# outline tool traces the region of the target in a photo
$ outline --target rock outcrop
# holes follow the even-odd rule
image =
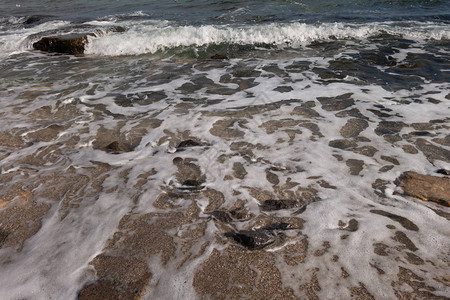
[[[51,52],[64,54],[79,55],[83,55],[85,51],[85,47],[88,42],[88,36],[98,37],[104,34],[105,32],[99,30],[95,30],[97,31],[86,33],[77,33],[55,36],[51,36],[43,37],[38,41],[32,44],[34,49],[46,52]],[[122,32],[126,30],[121,27],[113,27],[106,30],[106,33],[112,32]]]
[[[41,38],[38,42],[33,43],[33,48],[37,50],[48,52],[53,52],[66,54],[79,55],[83,55],[85,50],[85,46],[87,42],[88,35],[95,36],[95,34],[91,33],[89,34],[76,34],[66,35],[60,36],[46,37]]]
[[[441,204],[445,206],[450,206],[450,178],[444,177],[439,177],[419,174],[414,172],[405,172],[399,177],[397,181],[397,185],[403,190],[403,194],[409,196],[413,197],[418,198],[425,201],[432,201]]]

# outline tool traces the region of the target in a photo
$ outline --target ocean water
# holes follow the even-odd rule
[[[404,196],[396,181],[406,170],[445,178],[435,170],[450,169],[450,1],[388,0],[180,1],[22,1],[1,0],[0,13],[0,299],[296,299],[449,299],[449,207]],[[88,37],[83,56],[41,52],[33,49],[33,43],[47,36],[75,34],[96,33]],[[261,249],[246,249],[237,233],[260,233]],[[264,208],[265,200],[289,200],[296,205],[275,210]]]

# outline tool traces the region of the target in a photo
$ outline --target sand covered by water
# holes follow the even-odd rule
[[[407,170],[448,179],[448,175],[436,173],[438,169],[450,169],[448,72],[438,67],[446,64],[436,53],[433,59],[410,45],[410,50],[399,50],[388,58],[376,51],[344,52],[329,50],[329,57],[315,56],[273,59],[239,58],[232,60],[116,58],[44,56],[9,65],[10,81],[2,82],[0,148],[0,263],[2,268],[0,299],[74,299],[134,299],[353,299],[445,299],[449,292],[449,207],[405,196],[395,181]],[[421,62],[432,67],[435,72],[421,73]]]

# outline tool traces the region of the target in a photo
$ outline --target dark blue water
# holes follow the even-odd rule
[[[54,19],[69,20],[79,22],[114,15],[127,14],[140,11],[155,19],[171,20],[184,24],[246,23],[303,21],[307,22],[362,21],[380,21],[406,19],[450,20],[450,2],[445,0],[391,0],[387,1],[353,0],[332,1],[328,0],[318,0],[238,1],[203,1],[199,0],[191,1],[109,1],[17,1],[5,0],[0,3],[0,17],[17,16],[39,16]]]

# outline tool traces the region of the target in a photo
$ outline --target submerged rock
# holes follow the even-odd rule
[[[285,222],[277,222],[264,227],[264,230],[274,231],[275,230],[285,230],[300,229],[294,224],[293,224]]]
[[[203,145],[191,139],[189,139],[187,140],[181,141],[176,148],[176,151],[179,152],[183,151],[187,148],[192,147],[202,146]]]
[[[191,179],[189,179],[184,181],[180,187],[177,188],[180,190],[200,190],[204,188],[202,185],[202,182],[197,180]]]
[[[224,223],[229,223],[233,221],[233,220],[229,212],[227,211],[217,210],[210,213],[210,215],[214,217],[216,219]]]
[[[363,170],[364,166],[364,161],[356,159],[349,159],[346,161],[346,165],[349,167],[351,176],[352,175],[359,175],[362,170]]]
[[[125,152],[129,152],[133,150],[129,145],[124,144],[117,141],[115,141],[105,146],[104,150],[109,153],[115,154],[119,154]]]
[[[417,231],[419,230],[418,226],[408,219],[402,216],[401,216],[391,213],[381,210],[370,210],[371,213],[376,214],[390,218],[390,219],[399,223],[406,229],[413,231]]]
[[[353,93],[348,93],[335,97],[318,97],[317,99],[321,104],[323,109],[327,111],[340,111],[345,109],[355,104],[355,101],[351,98],[352,94]]]
[[[394,135],[400,133],[403,128],[404,127],[408,125],[403,122],[387,121],[380,121],[375,131],[375,133],[380,136],[389,135]]]
[[[266,211],[271,211],[285,209],[289,209],[293,208],[298,207],[302,204],[298,201],[294,200],[277,200],[269,199],[271,200],[267,200],[260,206],[261,210]]]
[[[214,59],[221,60],[225,60],[229,59],[226,55],[216,54],[212,56],[209,58]]]
[[[439,177],[419,174],[414,172],[404,172],[399,178],[396,183],[403,191],[404,195],[413,197],[418,198],[424,201],[432,201],[446,206],[450,206],[450,179],[445,177]]]
[[[444,169],[439,169],[435,172],[437,173],[445,175],[450,175],[450,170]]]
[[[415,141],[415,143],[416,147],[421,151],[422,151],[429,161],[433,163],[436,160],[440,160],[445,162],[450,163],[450,151],[444,148],[438,146],[424,139],[420,138]]]
[[[341,135],[345,138],[355,137],[357,136],[364,130],[368,127],[368,122],[365,120],[357,118],[351,118],[353,119],[349,119],[346,123],[340,130]]]
[[[353,232],[357,231],[359,226],[359,222],[355,219],[350,219],[352,220],[349,220],[348,224],[343,223],[345,222],[340,221],[339,224],[341,230],[345,230],[348,231]]]
[[[233,238],[236,242],[242,245],[251,250],[261,249],[275,242],[274,236],[271,232],[266,230],[252,231],[246,230],[242,230],[242,231],[226,233],[225,236]]]
[[[229,223],[233,221],[244,221],[248,219],[249,215],[248,211],[244,208],[238,208],[230,211],[222,210],[216,210],[209,213],[211,216],[220,221],[225,223]]]

